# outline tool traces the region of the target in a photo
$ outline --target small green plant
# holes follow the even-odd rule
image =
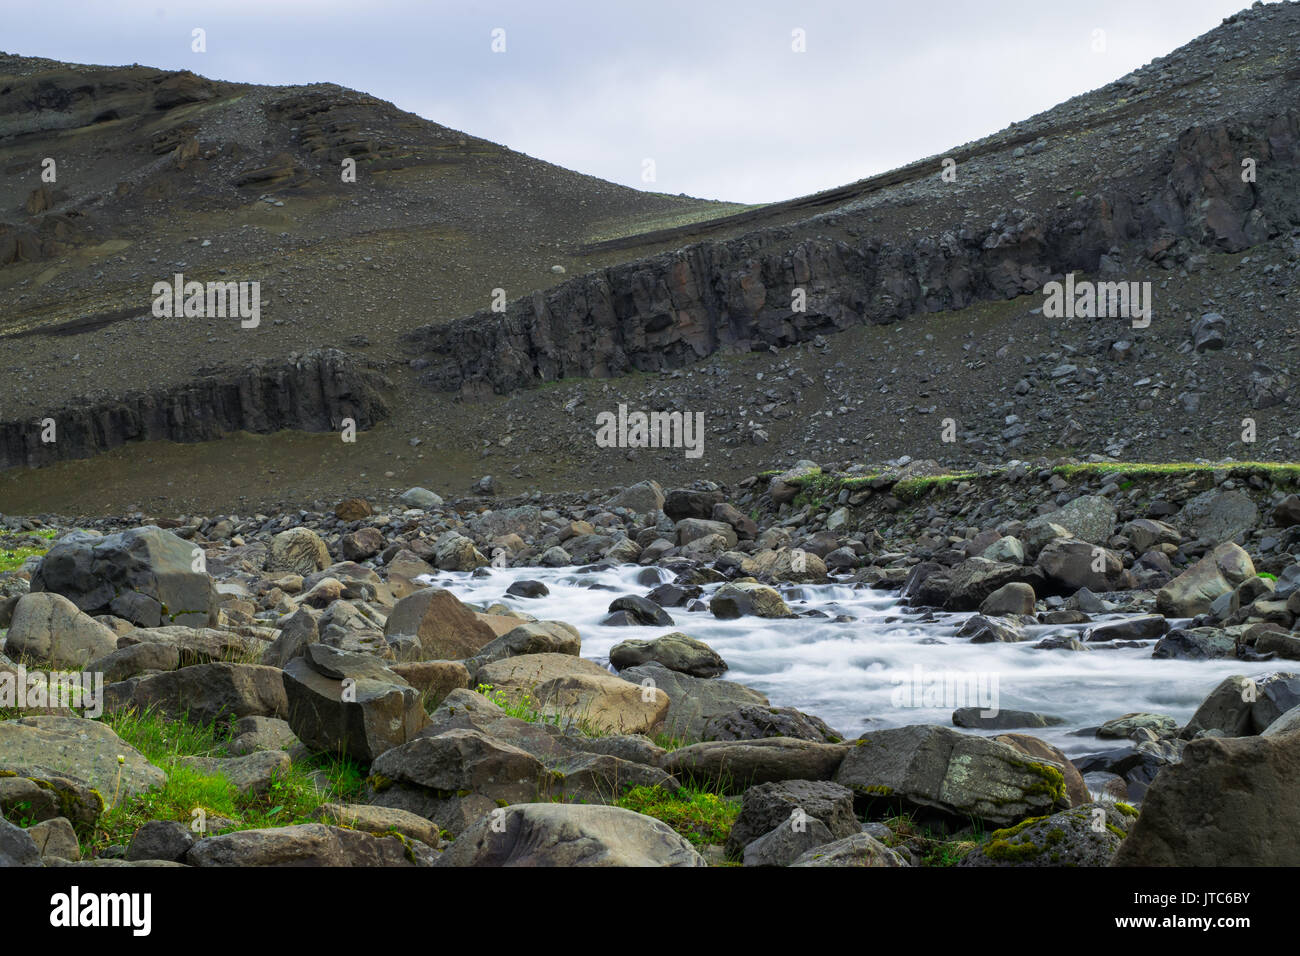
[[[684,787],[675,793],[670,793],[658,787],[638,786],[631,789],[618,800],[617,806],[661,820],[695,845],[720,845],[725,842],[740,811],[739,801],[729,799],[718,793],[690,786]]]
[[[492,685],[479,683],[476,687],[477,692],[502,709],[508,716],[531,723],[545,723],[564,729],[574,728],[587,737],[600,737],[608,735],[605,730],[591,722],[588,718],[590,703],[581,711],[564,712],[559,709],[549,709],[548,702],[537,700],[533,695],[533,689],[516,690],[509,693]]]
[[[222,756],[231,738],[230,726],[220,723],[199,723],[169,719],[153,709],[129,710],[103,718],[123,739],[168,775],[162,787],[124,796],[118,792],[97,823],[93,834],[82,841],[83,854],[89,857],[113,843],[128,843],[137,828],[150,820],[174,820],[190,826],[197,820],[204,821],[202,836],[217,832],[209,821],[224,819],[231,821],[227,829],[255,829],[312,821],[316,810],[325,802],[355,803],[365,792],[365,777],[360,766],[345,756],[315,755],[292,762],[286,770],[273,776],[263,792],[241,792],[221,773],[207,773],[184,761],[183,757]]]

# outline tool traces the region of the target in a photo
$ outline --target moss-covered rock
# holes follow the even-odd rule
[[[1088,804],[1046,816],[1029,818],[1013,827],[995,831],[984,844],[967,855],[958,866],[1107,866],[1125,837],[1132,818],[1112,804]]]

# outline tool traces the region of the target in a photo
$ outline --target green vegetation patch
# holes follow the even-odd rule
[[[659,787],[638,786],[631,789],[618,800],[617,806],[661,820],[695,845],[721,845],[725,842],[740,811],[740,803],[713,791],[687,786],[672,794]]]
[[[168,775],[164,786],[125,798],[119,806],[104,811],[91,837],[82,841],[83,856],[92,857],[111,844],[127,844],[138,827],[152,820],[174,820],[192,827],[200,809],[207,822],[208,834],[218,831],[211,825],[215,817],[234,821],[220,831],[255,829],[311,822],[318,807],[327,802],[357,802],[366,787],[362,768],[349,758],[318,755],[293,762],[285,773],[273,779],[264,793],[243,794],[221,774],[207,774],[180,762],[183,756],[222,757],[231,738],[231,727],[220,723],[203,725],[169,719],[152,710],[130,710],[105,716],[102,721]]]

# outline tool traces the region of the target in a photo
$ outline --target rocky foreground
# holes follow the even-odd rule
[[[1017,462],[954,476],[923,462],[896,461],[883,470],[802,464],[726,488],[704,481],[666,491],[653,481],[581,495],[495,500],[486,480],[475,497],[450,501],[417,487],[386,503],[349,498],[330,510],[247,516],[5,517],[0,586],[0,862],[9,865],[540,865],[959,866],[1300,864],[1300,554],[1300,466]],[[690,616],[799,618],[788,584],[828,582],[897,591],[922,617],[936,610],[969,612],[956,635],[977,642],[1020,642],[1031,623],[1071,627],[1034,645],[1043,655],[1088,654],[1115,643],[1150,647],[1154,659],[1240,659],[1242,674],[1221,681],[1184,725],[1162,713],[1097,714],[1096,751],[1074,758],[1024,730],[1045,726],[1044,714],[959,708],[951,726],[903,725],[847,739],[820,719],[725,678],[727,661],[690,635]],[[608,623],[630,628],[604,665],[585,658],[577,628],[520,611],[547,585],[516,576],[497,603],[474,607],[429,582],[520,567],[569,568],[579,580],[603,565],[645,565],[644,593],[611,594]]]

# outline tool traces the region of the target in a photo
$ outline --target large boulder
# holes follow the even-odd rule
[[[1105,544],[1113,533],[1116,521],[1116,510],[1108,498],[1094,495],[1085,495],[1076,498],[1057,510],[1033,519],[1025,525],[1024,535],[1032,535],[1035,531],[1048,525],[1056,525],[1068,531],[1073,537],[1090,544]]]
[[[719,676],[727,669],[727,665],[720,655],[706,644],[680,632],[674,632],[652,639],[632,639],[624,641],[613,647],[609,654],[610,663],[619,670],[652,662],[656,662],[671,670],[699,678],[711,678]]]
[[[47,770],[25,769],[14,770],[6,768],[0,771],[0,816],[45,821],[60,817],[67,818],[79,832],[90,832],[105,809],[103,796],[86,782]]]
[[[217,867],[329,866],[334,867],[397,867],[432,865],[433,852],[425,846],[396,836],[377,836],[359,830],[316,823],[306,823],[274,828],[236,831],[199,840],[186,853],[185,862],[192,866]]]
[[[361,763],[369,763],[381,754],[410,740],[429,722],[418,691],[376,659],[357,654],[346,654],[318,644],[309,646],[305,654],[289,662],[283,670],[282,684],[287,703],[287,721],[294,734],[311,749],[330,754],[344,753]]]
[[[458,837],[439,859],[437,866],[706,866],[705,861],[686,839],[659,820],[616,807],[573,804],[532,803],[502,808],[483,817]]]
[[[669,710],[670,700],[665,692],[651,685],[640,685],[614,675],[591,661],[565,654],[528,654],[502,659],[479,668],[476,680],[513,700],[526,700],[542,714],[597,733],[649,733],[661,725]]]
[[[1164,768],[1146,793],[1140,816],[1113,861],[1118,866],[1300,866],[1300,800],[1296,800],[1296,781],[1300,779],[1300,734],[1289,734],[1265,737],[1207,738],[1191,741],[1183,751],[1181,762]]]
[[[862,799],[878,798],[888,805],[964,819],[972,817],[997,825],[1010,825],[1029,817],[1068,808],[1063,767],[1052,761],[1034,759],[1010,746],[980,736],[964,734],[945,727],[918,725],[867,733],[850,747],[834,779],[855,791]]]
[[[1090,801],[1090,793],[1080,772],[1061,750],[1037,737],[1021,733],[999,734],[994,740],[1012,747],[1036,760],[1059,764],[1063,770],[1067,797],[1071,806],[1079,806]]]
[[[627,487],[604,503],[603,508],[611,511],[617,508],[625,508],[640,515],[662,510],[665,502],[665,497],[662,487],[654,480],[647,480]]]
[[[679,779],[687,779],[731,793],[742,793],[755,784],[791,780],[823,781],[832,779],[850,747],[784,738],[766,738],[752,741],[721,741],[693,744],[670,752],[662,761],[662,768]]]
[[[780,708],[755,704],[744,704],[734,711],[708,718],[701,737],[705,740],[749,740],[776,737],[782,737],[829,743],[841,743],[844,737],[819,718],[790,707]]]
[[[1233,590],[1244,581],[1255,576],[1255,569],[1249,554],[1236,544],[1228,541],[1218,545],[1209,553],[1157,592],[1156,610],[1169,617],[1190,617],[1207,613],[1214,599]]]
[[[1038,566],[1049,580],[1060,589],[1074,591],[1085,587],[1093,591],[1111,591],[1118,585],[1123,571],[1123,561],[1119,554],[1096,545],[1072,538],[1053,540],[1040,551],[1037,561]]]
[[[286,717],[288,707],[280,670],[270,666],[221,662],[184,667],[175,671],[133,678],[107,687],[105,691],[106,710],[114,712],[131,707],[141,710],[154,707],[171,719],[208,723],[221,719],[249,716]]]
[[[733,713],[742,706],[751,705],[768,706],[767,696],[742,684],[726,680],[698,678],[668,669],[656,661],[621,670],[619,677],[645,687],[654,687],[667,694],[669,703],[663,726],[664,733],[685,742],[703,740],[709,719]]]
[[[47,553],[32,578],[30,590],[55,592],[68,598],[88,615],[111,614],[143,627],[177,624],[199,627],[209,624],[215,614],[216,597],[211,578],[203,568],[202,551],[183,539],[151,525],[99,538],[78,538],[58,543]]]
[[[536,654],[560,654],[578,657],[581,647],[581,640],[576,628],[562,622],[537,621],[521,623],[485,645],[472,657],[465,661],[465,666],[469,670],[471,679],[475,679],[479,669],[490,663],[512,657]]]
[[[1239,535],[1254,528],[1258,521],[1258,509],[1249,495],[1239,490],[1222,491],[1213,489],[1188,500],[1173,522],[1193,539],[1200,539],[1214,545],[1234,539]]]
[[[497,637],[495,631],[478,617],[448,590],[431,587],[419,590],[399,600],[386,619],[384,635],[399,659],[464,659],[474,656]]]
[[[715,591],[709,603],[710,612],[716,617],[726,619],[750,615],[767,618],[786,618],[795,616],[776,590],[768,586],[752,582],[732,582],[723,585]]]
[[[82,668],[90,661],[106,656],[117,649],[117,637],[111,630],[80,610],[72,601],[58,593],[30,592],[18,598],[5,642],[6,651],[15,657],[21,655],[58,668]]]
[[[0,770],[29,771],[68,777],[84,782],[99,792],[106,805],[114,805],[114,794],[118,804],[129,795],[162,785],[166,779],[165,774],[102,722],[82,718],[55,716],[34,716],[0,722]]]

